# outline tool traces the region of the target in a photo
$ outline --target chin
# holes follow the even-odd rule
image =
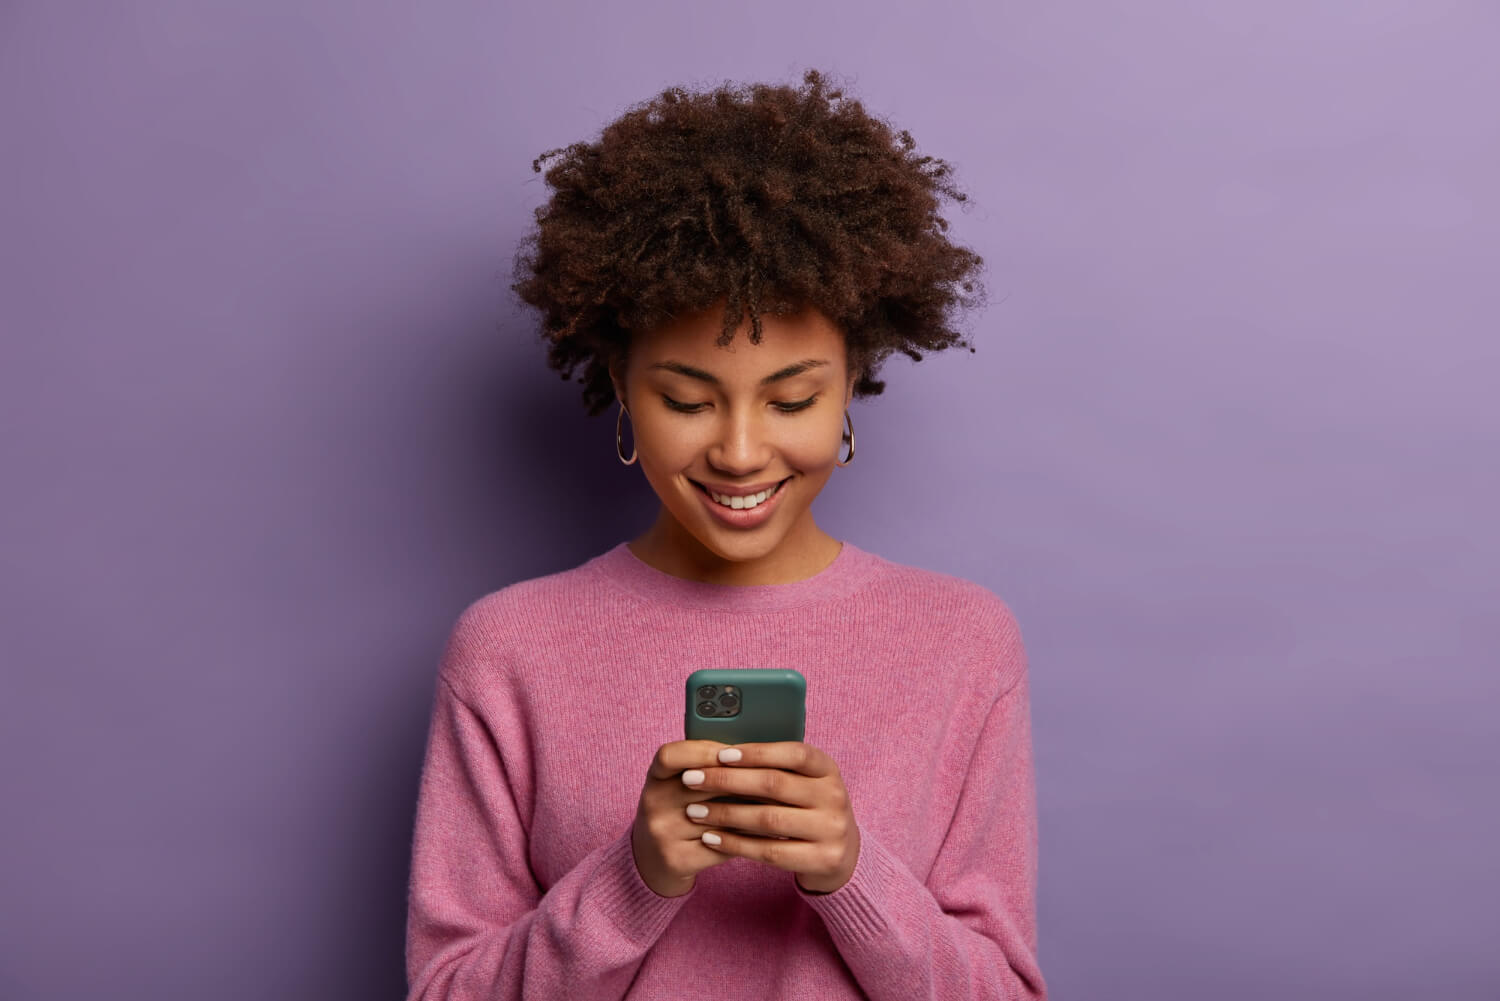
[[[762,559],[777,550],[785,542],[785,533],[762,532],[752,537],[747,535],[737,536],[728,532],[721,533],[712,531],[707,534],[691,533],[701,546],[725,560],[740,563]]]
[[[763,558],[778,549],[784,541],[784,537],[779,535],[773,538],[741,541],[737,544],[732,544],[723,548],[722,556],[739,562],[743,562]]]

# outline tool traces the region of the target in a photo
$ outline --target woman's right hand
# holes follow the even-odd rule
[[[685,770],[719,766],[717,752],[730,745],[710,740],[680,740],[660,746],[651,764],[640,797],[632,832],[632,845],[637,869],[643,881],[660,896],[675,897],[689,892],[693,887],[697,873],[727,861],[733,857],[708,848],[701,840],[702,828],[686,815],[685,808],[690,803],[712,799],[715,793],[690,788],[682,783],[682,775]]]

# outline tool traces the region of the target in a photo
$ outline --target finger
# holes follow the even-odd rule
[[[716,753],[727,745],[717,741],[699,739],[670,742],[659,747],[648,770],[648,777],[657,781],[676,777],[685,769],[717,763]]]
[[[790,839],[783,840],[739,834],[722,829],[703,832],[702,843],[719,853],[754,859],[784,870],[795,872],[815,872],[824,864],[827,852],[823,846],[813,842]]]
[[[796,741],[740,743],[720,748],[714,763],[734,767],[752,767],[777,768],[815,778],[825,777],[838,771],[836,764],[830,755],[813,745]],[[723,752],[731,749],[740,751],[739,758]]]
[[[819,835],[819,819],[813,811],[781,804],[749,805],[703,802],[688,804],[683,811],[690,822],[703,828],[726,829],[754,836],[808,840],[817,840]]]
[[[704,792],[709,794],[706,798],[727,794],[800,807],[812,807],[820,801],[818,786],[819,780],[776,768],[744,768],[737,766],[720,766],[686,770],[682,775],[682,783],[695,792]]]

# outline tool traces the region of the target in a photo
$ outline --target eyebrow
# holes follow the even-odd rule
[[[760,385],[766,385],[795,376],[814,368],[829,365],[828,361],[820,359],[804,359],[781,369],[765,377],[760,381]],[[664,361],[651,364],[650,369],[664,369],[715,385],[721,385],[721,381],[712,373],[675,361]]]

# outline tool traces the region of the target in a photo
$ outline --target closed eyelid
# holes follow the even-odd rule
[[[786,413],[791,413],[811,408],[821,397],[822,393],[818,391],[804,398],[796,400],[774,400],[768,401],[771,405]],[[662,400],[665,405],[674,410],[697,412],[710,404],[702,401],[682,401],[663,392]]]

